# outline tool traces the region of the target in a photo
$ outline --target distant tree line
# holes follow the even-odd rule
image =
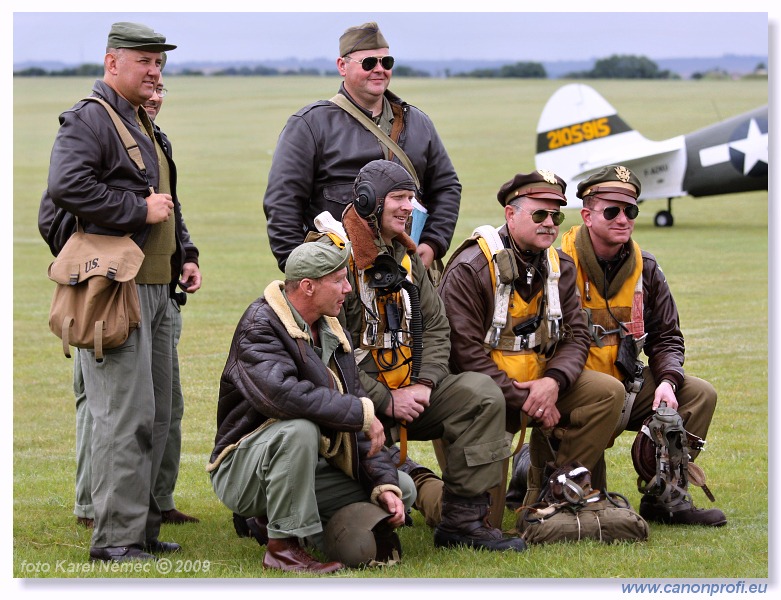
[[[644,56],[626,55],[613,55],[607,58],[597,60],[593,68],[588,71],[574,72],[566,74],[563,78],[594,79],[681,79],[678,75],[668,70],[660,70],[656,63]]]
[[[660,70],[655,62],[644,56],[626,55],[613,55],[596,61],[593,68],[587,71],[571,72],[564,75],[563,79],[680,79],[679,75],[668,70]],[[541,62],[517,62],[496,68],[478,69],[466,72],[452,73],[450,68],[445,70],[445,77],[478,78],[517,78],[548,79],[547,73]],[[211,76],[232,77],[259,76],[333,76],[338,74],[334,71],[322,71],[314,68],[292,69],[281,69],[259,65],[252,67],[231,67],[210,73]],[[78,67],[54,71],[50,71],[35,67],[13,72],[15,77],[37,77],[88,76],[101,77],[103,73],[103,64],[84,64]],[[394,70],[394,76],[423,78],[431,77],[430,73],[399,64]],[[715,79],[728,78],[729,74],[722,69],[713,69],[705,73],[693,73],[691,79]],[[175,74],[185,76],[207,76],[205,72],[195,69],[185,69]],[[753,75],[766,76],[767,71],[764,63],[759,63]]]
[[[478,69],[471,71],[455,74],[454,77],[475,78],[532,78],[547,79],[547,73],[543,65],[537,62],[518,62],[514,64],[502,66],[496,69]]]

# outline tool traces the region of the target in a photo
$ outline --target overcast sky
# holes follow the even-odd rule
[[[13,63],[35,60],[58,60],[66,63],[101,62],[110,25],[116,21],[134,21],[148,24],[179,46],[169,57],[171,63],[194,61],[251,60],[289,58],[335,58],[338,53],[338,38],[346,27],[376,19],[395,56],[411,59],[448,59],[459,58],[546,61],[600,58],[615,54],[638,54],[655,59],[685,57],[712,57],[726,54],[764,55],[768,53],[768,11],[760,12],[597,12],[306,12],[308,4],[324,10],[323,2],[317,3],[285,2],[285,8],[302,12],[89,12],[91,3],[104,11],[106,3],[70,2],[66,5],[81,12],[22,12],[42,3],[16,2],[13,15]],[[417,2],[414,10],[431,10],[441,3],[453,8],[459,3]],[[489,10],[499,3],[481,2],[480,7]],[[158,3],[169,10],[179,2]],[[218,4],[225,10],[230,9],[231,1]],[[197,1],[185,5],[198,11]],[[390,3],[375,3],[385,11]],[[615,3],[624,11],[630,3]],[[349,8],[350,3],[339,2],[340,7]],[[64,2],[51,9],[62,10]],[[517,7],[521,1],[506,4]]]

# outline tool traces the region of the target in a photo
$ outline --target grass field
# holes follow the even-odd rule
[[[610,579],[748,579],[769,577],[768,506],[768,195],[764,192],[675,201],[675,227],[658,230],[651,220],[664,201],[642,203],[634,238],[658,258],[675,294],[687,343],[686,371],[711,381],[719,392],[719,404],[700,463],[729,524],[717,530],[652,525],[648,543],[607,546],[593,542],[537,547],[518,555],[437,550],[419,513],[413,527],[401,530],[404,563],[388,570],[350,571],[341,578],[443,578],[530,579],[529,584],[557,580],[586,579],[584,590]],[[253,540],[236,538],[228,511],[215,497],[204,469],[213,444],[218,383],[234,328],[244,309],[279,272],[269,250],[261,204],[275,141],[288,115],[314,99],[331,97],[339,84],[335,78],[168,78],[169,95],[158,122],[171,138],[179,173],[179,192],[190,233],[200,249],[204,286],[184,308],[184,332],[179,349],[185,397],[181,472],[175,496],[181,510],[201,517],[201,524],[163,528],[161,538],[182,543],[180,571],[164,577],[235,578],[281,577],[261,569],[262,551]],[[36,228],[38,202],[46,183],[49,152],[58,127],[57,114],[90,92],[92,79],[16,79],[14,83],[13,286],[13,577],[162,577],[161,573],[71,573],[58,571],[56,564],[87,565],[90,533],[76,526],[73,514],[75,413],[71,382],[72,362],[62,356],[59,340],[48,331],[47,318],[53,284],[45,276],[51,257]],[[535,124],[547,98],[563,83],[558,81],[395,80],[391,89],[432,116],[457,169],[464,188],[455,244],[482,223],[500,224],[501,214],[495,195],[500,185],[518,172],[534,169]],[[589,82],[612,103],[627,122],[654,141],[686,133],[768,102],[767,82]],[[608,453],[609,487],[628,496],[636,507],[639,500],[628,450],[633,437],[626,433]],[[436,464],[430,444],[413,443],[410,454],[433,468]],[[578,211],[568,211],[562,230],[580,221]],[[693,491],[697,505],[709,504],[700,490]],[[505,512],[504,526],[514,525],[513,513]]]

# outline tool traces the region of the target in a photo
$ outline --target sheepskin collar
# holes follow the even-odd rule
[[[264,297],[271,308],[279,318],[285,327],[289,335],[294,339],[301,339],[309,343],[311,342],[310,336],[298,326],[286,297],[283,293],[284,285],[283,281],[277,280],[270,283],[264,291]],[[338,339],[342,348],[346,352],[351,352],[351,345],[346,335],[337,318],[328,316],[323,316],[320,320],[321,324],[330,330]]]
[[[373,264],[379,253],[382,243],[367,221],[363,219],[355,212],[354,205],[351,204],[344,212],[342,218],[342,223],[352,245],[352,251],[357,269],[364,270]],[[416,246],[413,240],[406,234],[399,234],[395,239],[409,251],[416,252]]]

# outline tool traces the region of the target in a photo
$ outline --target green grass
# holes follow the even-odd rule
[[[608,546],[592,542],[537,547],[516,556],[434,549],[431,532],[416,512],[414,527],[401,530],[404,563],[388,570],[352,571],[334,578],[441,578],[528,579],[757,578],[768,578],[768,196],[764,192],[674,201],[675,227],[661,230],[652,225],[653,214],[666,205],[662,200],[643,203],[634,236],[642,247],[656,254],[675,294],[687,343],[687,371],[711,381],[719,391],[719,403],[701,464],[729,524],[717,530],[652,525],[648,543]],[[314,99],[331,97],[338,86],[338,79],[292,78],[170,78],[165,81],[170,92],[158,122],[173,140],[186,222],[200,250],[204,286],[186,306],[180,351],[185,397],[182,468],[175,496],[180,509],[201,517],[201,524],[163,528],[161,539],[179,541],[185,549],[175,560],[209,561],[209,571],[171,573],[165,577],[255,578],[296,576],[265,573],[260,566],[262,551],[253,540],[236,538],[228,511],[215,497],[204,469],[213,443],[218,383],[234,327],[243,311],[279,273],[269,250],[261,201],[276,139],[288,115]],[[35,227],[39,198],[46,185],[49,152],[58,126],[57,115],[91,90],[92,79],[14,79],[13,320],[13,577],[156,577],[159,573],[55,573],[56,565],[85,565],[91,535],[75,525],[73,509],[75,412],[71,383],[72,362],[62,356],[59,340],[48,331],[47,316],[53,285],[45,275],[51,258]],[[397,80],[392,89],[431,115],[454,161],[464,189],[455,245],[481,223],[499,224],[502,215],[494,194],[515,172],[532,170],[536,122],[547,99],[562,81]],[[596,82],[591,83],[617,108],[624,119],[650,139],[661,140],[696,129],[767,102],[767,82]],[[608,453],[610,487],[638,502],[629,450],[633,436],[625,434]],[[432,467],[437,466],[430,443],[412,443],[411,456]],[[569,211],[563,229],[580,221],[578,211]],[[705,506],[709,501],[695,488],[695,503]],[[504,527],[513,527],[513,513],[505,512]]]

